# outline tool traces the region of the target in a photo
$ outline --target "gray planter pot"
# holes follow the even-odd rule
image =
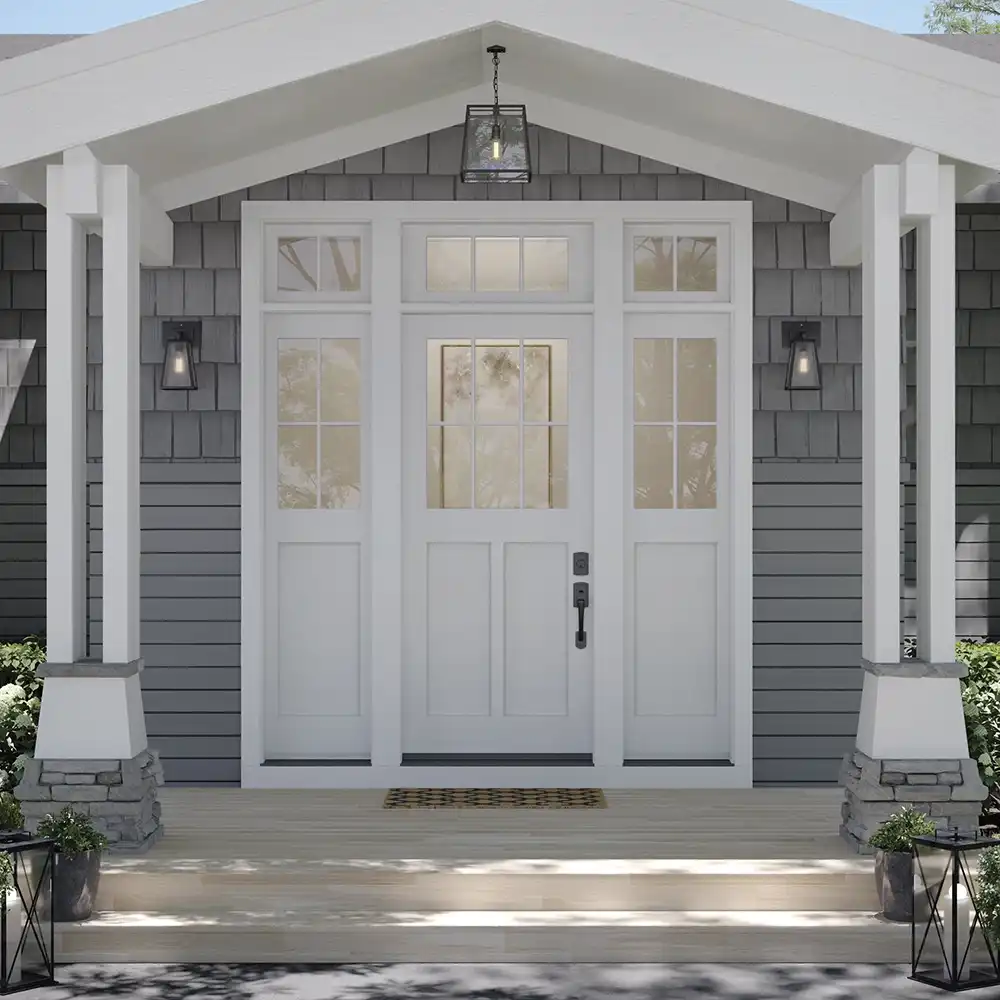
[[[886,852],[878,849],[875,856],[875,877],[881,913],[889,921],[908,922],[912,920],[914,909],[913,855],[907,852]]]
[[[102,850],[93,850],[70,858],[57,853],[55,859],[53,899],[49,899],[47,881],[42,891],[39,907],[47,917],[50,908],[55,922],[74,922],[88,919],[92,914],[99,887]]]

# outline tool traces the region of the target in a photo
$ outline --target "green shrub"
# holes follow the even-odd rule
[[[956,645],[956,659],[968,665],[968,674],[962,681],[962,695],[970,755],[977,762],[982,780],[991,791],[1000,779],[1000,644],[963,641]]]
[[[39,836],[56,842],[58,852],[65,857],[69,858],[95,850],[103,850],[109,845],[106,837],[98,831],[89,815],[75,811],[71,806],[66,806],[56,815],[49,814],[40,821],[37,832]]]
[[[982,926],[991,943],[995,946],[1000,938],[1000,846],[988,848],[980,853],[978,867],[978,891],[977,908]]]
[[[11,792],[21,779],[25,761],[33,755],[41,703],[42,680],[37,676],[36,667],[45,660],[45,649],[38,638],[30,637],[19,643],[0,644],[0,792]]]
[[[11,792],[0,792],[0,831],[21,831],[24,826],[24,819],[22,810],[18,801]]]
[[[904,806],[901,810],[882,823],[869,840],[871,847],[888,852],[913,853],[913,838],[920,836],[932,836],[936,831],[936,826],[927,816],[914,810],[909,806]]]

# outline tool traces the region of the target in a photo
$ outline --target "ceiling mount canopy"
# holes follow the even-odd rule
[[[502,45],[490,45],[487,50],[492,56],[494,71],[494,103],[490,105],[467,105],[461,171],[461,180],[466,183],[498,182],[503,183],[528,183],[531,178],[531,162],[525,105],[501,105],[499,98],[499,56],[507,51]]]

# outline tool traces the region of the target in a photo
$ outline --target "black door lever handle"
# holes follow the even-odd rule
[[[573,590],[574,605],[578,614],[578,625],[575,638],[576,648],[584,650],[587,646],[587,634],[585,630],[585,611],[589,604],[589,585],[585,583],[575,583]]]

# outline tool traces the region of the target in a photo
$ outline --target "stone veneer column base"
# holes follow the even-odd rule
[[[157,752],[147,749],[128,760],[28,760],[22,780],[13,793],[20,802],[27,832],[36,832],[40,820],[49,813],[55,814],[67,805],[91,817],[97,829],[109,839],[109,850],[116,852],[144,852],[162,836],[161,805],[157,798],[157,787],[163,784],[163,773]]]
[[[957,829],[966,835],[978,832],[981,806],[988,792],[981,780],[976,762],[970,759],[926,760],[872,759],[859,750],[845,755],[840,774],[840,783],[847,791],[842,805],[840,835],[859,853],[868,854],[875,853],[867,842],[880,824],[907,805],[928,815],[940,830]]]

